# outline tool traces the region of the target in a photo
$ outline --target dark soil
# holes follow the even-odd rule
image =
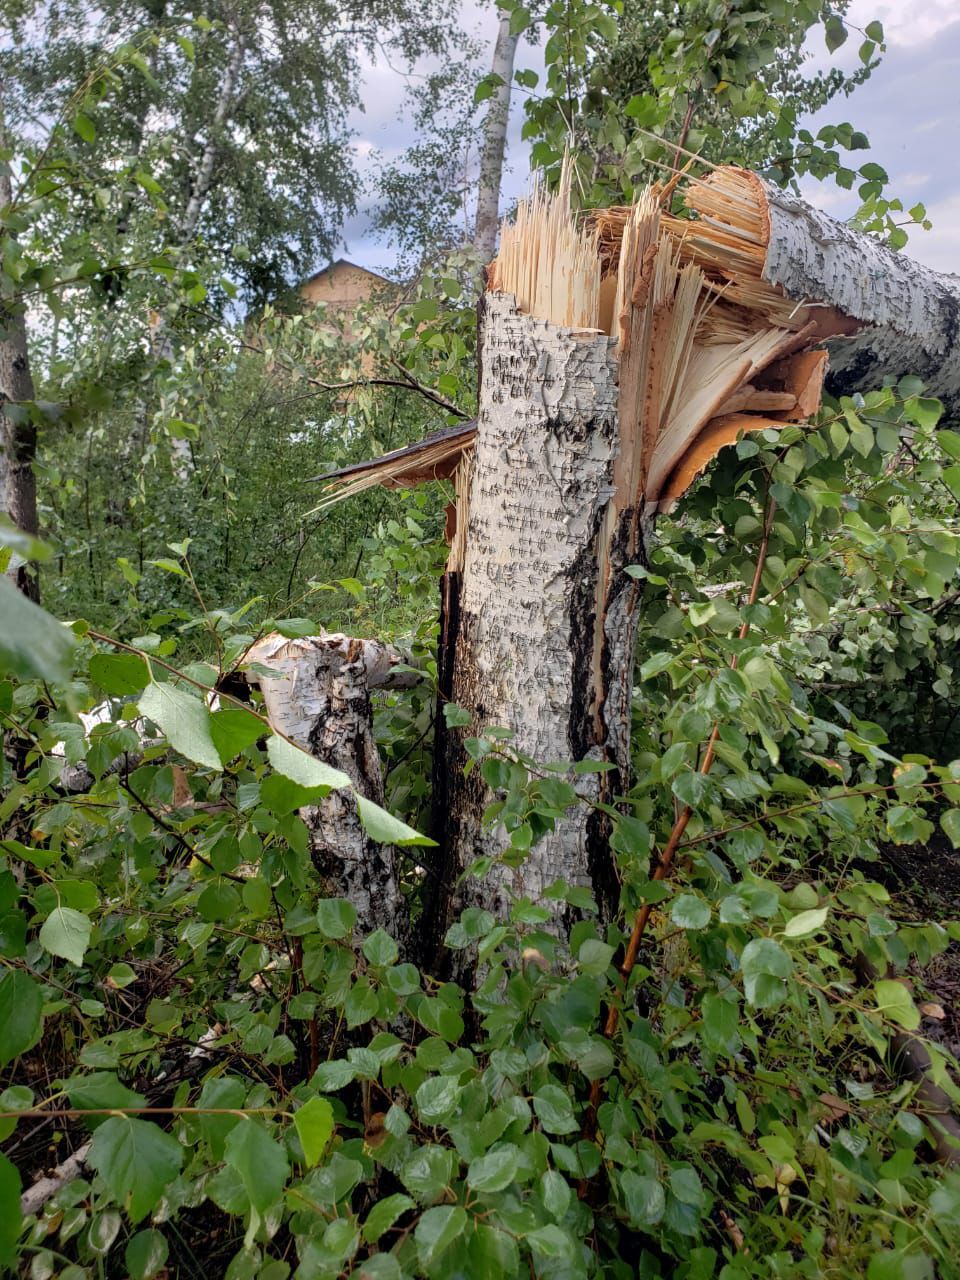
[[[960,850],[955,850],[942,832],[937,830],[925,845],[882,845],[881,852],[886,873],[883,877],[895,899],[893,914],[902,922],[930,920],[942,923],[960,920]],[[915,969],[917,1003],[941,1007],[929,1016],[924,1016],[921,1032],[927,1038],[941,1045],[955,1056],[960,1057],[960,943],[952,941],[946,950],[923,969]]]

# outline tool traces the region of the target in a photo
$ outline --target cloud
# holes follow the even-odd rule
[[[884,23],[887,51],[874,75],[848,98],[839,98],[811,119],[814,128],[848,120],[870,136],[872,151],[851,153],[852,162],[876,161],[889,172],[891,194],[901,194],[905,204],[924,203],[935,226],[931,233],[913,232],[907,252],[937,269],[960,271],[960,173],[948,161],[943,138],[960,124],[960,21],[955,0],[852,0],[848,20],[862,29],[875,17]],[[380,153],[389,160],[399,157],[414,138],[404,99],[407,78],[381,60],[364,62],[363,112],[353,112],[350,122],[356,131],[355,156],[361,172],[370,173]],[[364,265],[380,269],[392,261],[392,251],[372,239],[368,209],[351,218],[343,232],[350,258]],[[519,139],[523,111],[515,104],[511,116],[503,196],[506,205],[528,188],[528,146]],[[859,204],[855,193],[811,181],[803,185],[804,196],[837,218],[848,218]],[[462,12],[463,29],[476,34],[492,52],[497,20],[493,6],[465,0]],[[858,64],[859,37],[855,31],[836,59],[829,59],[820,33],[811,50],[810,68],[840,63],[849,69]],[[542,72],[542,49],[523,42],[518,63]],[[422,64],[413,74],[428,69]]]
[[[932,232],[913,231],[906,253],[938,269],[960,271],[960,171],[945,161],[944,132],[960,123],[960,25],[954,4],[908,5],[898,0],[873,5],[895,19],[888,31],[888,51],[870,79],[847,99],[836,99],[808,122],[815,130],[826,124],[848,120],[870,137],[871,151],[850,153],[851,162],[859,165],[868,159],[880,164],[890,177],[889,192],[902,198],[907,207],[923,202],[934,225]],[[850,217],[858,205],[856,191],[846,192],[813,181],[803,184],[804,197],[838,218]],[[850,12],[852,21],[865,20],[870,7],[868,0],[855,0]],[[907,20],[908,11],[918,15],[913,27]]]

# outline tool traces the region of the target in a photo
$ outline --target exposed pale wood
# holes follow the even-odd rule
[[[787,412],[796,408],[798,397],[788,392],[766,390],[747,383],[719,407],[717,416],[748,410],[752,412]]]
[[[660,512],[667,511],[688,489],[725,446],[735,443],[742,433],[771,429],[779,430],[790,424],[786,421],[750,413],[728,413],[711,419],[699,433],[692,445],[682,456],[662,487],[657,500],[657,508]]]
[[[552,197],[539,182],[530,197],[519,202],[515,221],[502,227],[499,253],[491,269],[489,289],[515,296],[519,308],[526,314],[571,329],[595,330],[599,327],[601,274],[596,233],[587,226],[579,226],[569,206],[570,165],[564,164],[560,193]]]
[[[781,412],[799,420],[806,420],[816,414],[820,407],[828,364],[828,353],[822,350],[798,352],[772,363],[757,379],[758,389],[771,388],[793,397],[795,404],[779,411],[774,408],[769,412]],[[750,407],[762,408],[758,405]]]

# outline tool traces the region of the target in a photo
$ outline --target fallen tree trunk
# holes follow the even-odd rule
[[[270,724],[303,749],[349,776],[357,793],[379,805],[383,803],[383,780],[373,730],[370,690],[408,686],[418,679],[415,673],[395,670],[403,658],[396,650],[374,641],[349,638],[341,634],[328,634],[293,640],[274,634],[256,643],[245,655],[249,681],[259,683]],[[400,940],[407,935],[407,912],[400,888],[395,849],[371,838],[361,823],[352,790],[339,789],[300,811],[309,833],[311,858],[320,876],[324,895],[346,897],[357,910],[357,928],[363,936],[381,927]]]

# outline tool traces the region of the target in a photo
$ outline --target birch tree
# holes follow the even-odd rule
[[[483,141],[478,186],[474,243],[483,260],[487,261],[494,255],[499,219],[500,196],[510,110],[514,65],[519,36],[519,27],[515,27],[512,10],[498,9],[499,21],[489,81],[492,91],[483,128]]]
[[[5,290],[0,310],[0,513],[22,532],[35,537],[38,531],[36,484],[33,465],[36,449],[36,425],[34,415],[34,389],[31,371],[24,304]],[[16,261],[16,252],[6,253],[16,220],[9,158],[0,158],[0,243],[5,261]],[[13,553],[6,573],[26,595],[36,600],[39,596],[37,580],[20,557]],[[9,155],[9,150],[0,101],[0,150]]]

